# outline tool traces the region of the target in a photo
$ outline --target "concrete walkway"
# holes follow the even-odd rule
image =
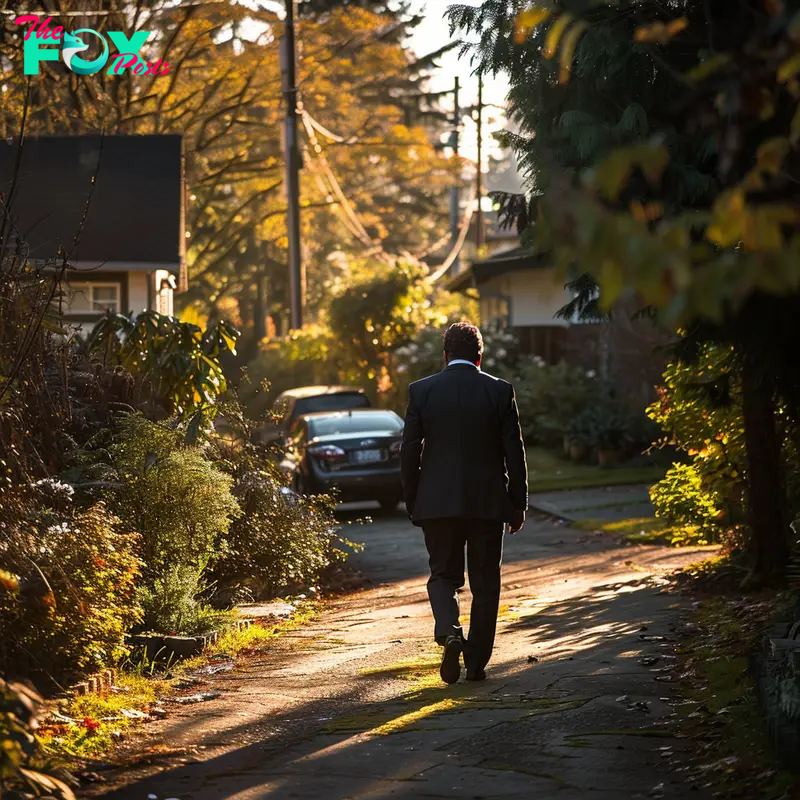
[[[651,517],[655,514],[649,496],[649,485],[627,485],[582,489],[564,490],[531,494],[529,500],[531,508],[571,521],[584,520],[612,520]]]
[[[368,546],[356,562],[374,581],[374,588],[337,600],[317,620],[243,661],[234,672],[220,675],[211,686],[223,693],[218,700],[177,711],[164,722],[152,723],[133,748],[141,757],[136,767],[108,776],[109,784],[88,794],[121,800],[167,799],[200,800],[275,798],[539,798],[617,800],[632,798],[704,798],[704,793],[682,783],[679,768],[690,745],[670,733],[675,696],[673,640],[681,625],[682,600],[666,591],[663,575],[699,556],[697,550],[620,546],[604,535],[586,535],[544,518],[530,520],[522,534],[507,539],[503,597],[495,658],[487,682],[446,687],[438,682],[438,663],[425,591],[426,557],[420,532],[399,515],[349,532]],[[468,592],[461,609],[468,613]]]

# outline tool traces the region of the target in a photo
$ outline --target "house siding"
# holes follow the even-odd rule
[[[564,282],[555,268],[543,268],[509,273],[511,304],[511,327],[544,326],[557,326],[566,327],[568,322],[555,317],[556,313],[570,301],[570,295],[564,287]]]
[[[128,272],[129,298],[129,306],[125,311],[131,311],[137,313],[148,309],[148,291],[150,275],[145,272]]]

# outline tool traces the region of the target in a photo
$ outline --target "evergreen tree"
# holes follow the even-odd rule
[[[593,4],[566,0],[549,9],[510,0],[486,0],[478,9],[456,6],[450,11],[453,24],[481,34],[476,52],[480,69],[505,70],[511,78],[511,107],[524,133],[511,139],[527,169],[532,203],[506,197],[505,209],[527,226],[528,238],[551,250],[556,261],[588,270],[587,292],[598,282],[607,306],[627,291],[658,310],[662,317],[689,332],[681,347],[685,356],[706,339],[733,345],[741,373],[753,571],[760,579],[779,580],[787,561],[788,531],[776,410],[779,403],[796,422],[800,414],[798,353],[791,343],[800,332],[798,179],[800,175],[798,3],[741,2],[734,7],[722,0]]]

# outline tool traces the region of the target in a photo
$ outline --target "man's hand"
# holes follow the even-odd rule
[[[513,535],[520,531],[525,523],[526,515],[526,511],[515,511],[509,524],[509,531],[511,535]]]

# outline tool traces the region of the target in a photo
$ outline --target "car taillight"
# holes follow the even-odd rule
[[[402,441],[397,441],[392,444],[389,449],[391,454],[396,455],[400,453],[402,445]]]
[[[313,445],[308,448],[309,453],[321,459],[328,460],[335,460],[346,455],[343,449],[333,445]]]

